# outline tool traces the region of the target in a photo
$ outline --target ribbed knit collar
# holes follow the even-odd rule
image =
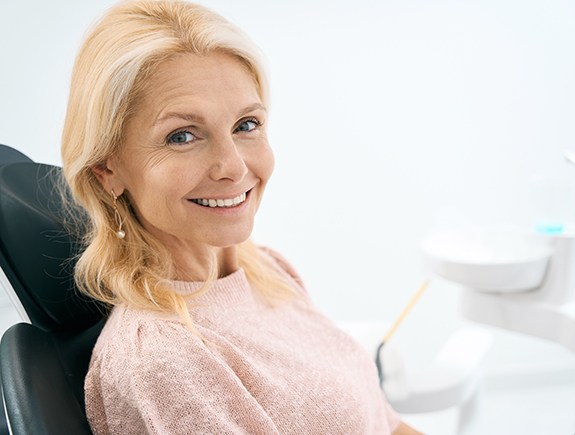
[[[241,268],[236,271],[228,275],[213,282],[205,292],[200,292],[194,299],[194,304],[199,303],[204,303],[222,305],[242,303],[253,299],[253,292],[244,270]],[[173,288],[177,292],[186,295],[191,295],[200,290],[205,284],[205,282],[191,281],[172,281]]]

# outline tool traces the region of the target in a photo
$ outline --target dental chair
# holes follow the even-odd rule
[[[105,321],[105,308],[79,294],[75,286],[72,274],[79,245],[63,213],[60,189],[60,168],[33,162],[22,153],[0,144],[0,284],[7,292],[24,322],[13,325],[4,333],[0,343],[0,374],[5,413],[10,431],[13,435],[36,434],[91,434],[84,410],[83,385],[92,349]]]

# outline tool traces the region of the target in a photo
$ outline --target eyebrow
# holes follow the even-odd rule
[[[176,118],[177,119],[181,119],[190,122],[198,123],[200,124],[205,123],[205,118],[199,115],[193,113],[175,112],[169,112],[156,119],[154,125],[156,126],[168,120]],[[246,107],[241,110],[238,114],[239,117],[256,110],[262,110],[267,111],[266,107],[262,103],[257,102]]]

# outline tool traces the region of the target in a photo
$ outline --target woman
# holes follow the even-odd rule
[[[91,218],[91,231],[86,236],[86,248],[76,266],[76,279],[81,290],[112,308],[103,331],[95,347],[85,385],[86,410],[94,434],[274,433],[313,434],[407,434],[416,432],[401,423],[380,392],[373,362],[357,345],[314,309],[297,274],[276,252],[256,247],[248,241],[256,212],[275,163],[266,136],[268,98],[267,85],[258,50],[242,32],[221,17],[197,5],[175,1],[131,1],[112,8],[96,25],[81,48],[74,69],[62,147],[64,174],[74,196]]]

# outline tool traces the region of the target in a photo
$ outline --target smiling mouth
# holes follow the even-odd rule
[[[191,201],[197,204],[205,207],[216,208],[229,208],[237,206],[243,203],[246,199],[247,193],[243,193],[235,198],[225,199],[191,199]]]

